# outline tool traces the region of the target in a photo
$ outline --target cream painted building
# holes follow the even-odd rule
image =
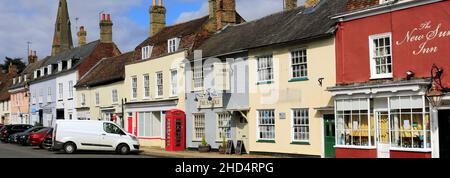
[[[124,97],[127,98],[126,108],[127,118],[126,127],[137,136],[142,146],[155,146],[164,148],[165,142],[165,112],[172,109],[177,109],[184,110],[185,98],[184,92],[183,61],[187,52],[183,50],[178,52],[154,59],[138,61],[125,66],[126,79],[124,84]]]
[[[75,87],[77,88],[76,92],[77,98],[77,114],[78,120],[99,120],[114,121],[120,126],[124,126],[123,114],[124,100],[126,93],[124,86],[125,80],[125,64],[132,61],[134,52],[130,52],[118,56],[104,59],[100,61],[87,73],[83,76],[81,78]]]
[[[324,156],[324,133],[323,120],[324,114],[333,114],[333,110],[325,111],[318,108],[325,108],[333,105],[330,94],[326,90],[327,87],[335,85],[335,56],[334,37],[321,40],[302,44],[277,47],[273,47],[261,48],[249,51],[249,69],[250,73],[249,78],[250,87],[249,102],[250,110],[248,114],[249,121],[250,147],[251,152],[277,152],[291,154]],[[266,61],[272,69],[272,77],[267,77],[271,74],[262,74],[266,65]]]

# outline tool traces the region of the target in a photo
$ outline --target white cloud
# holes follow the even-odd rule
[[[27,41],[32,41],[32,49],[37,51],[39,57],[42,58],[50,54],[57,8],[57,0],[4,0],[0,2],[0,18],[3,22],[0,25],[1,32],[0,35],[0,62],[5,56],[14,57],[22,57],[26,61],[27,47]],[[144,0],[68,0],[69,12],[72,23],[72,32],[75,47],[77,43],[76,31],[77,32],[76,26],[84,25],[88,33],[88,41],[93,41],[99,38],[99,29],[98,20],[100,11],[104,11],[112,14],[112,19],[114,23],[113,32],[114,41],[118,44],[119,48],[124,52],[134,49],[135,46],[147,36],[147,29],[140,26],[125,15],[132,8],[136,6],[142,5]],[[77,24],[75,19],[77,16],[79,19]]]

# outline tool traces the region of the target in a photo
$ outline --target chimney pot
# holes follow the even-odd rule
[[[297,0],[284,0],[284,10],[292,10],[296,8],[297,6]]]
[[[111,17],[110,14],[107,14],[107,21],[111,21]]]
[[[105,14],[102,14],[102,19],[100,20],[104,21],[105,19]]]

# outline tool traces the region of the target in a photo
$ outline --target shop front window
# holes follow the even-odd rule
[[[391,136],[391,147],[395,148],[408,149],[420,149],[431,148],[430,139],[430,116],[429,112],[424,106],[424,100],[423,96],[408,96],[404,97],[390,97],[390,112],[391,116],[390,120]]]
[[[337,145],[346,146],[370,146],[373,141],[373,137],[374,133],[372,132],[373,128],[371,125],[373,125],[373,117],[369,117],[369,109],[369,99],[352,99],[350,100],[340,100],[336,101],[337,106],[336,109],[337,127],[336,125],[337,139]]]

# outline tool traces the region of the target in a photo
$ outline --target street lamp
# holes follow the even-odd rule
[[[444,93],[442,92],[443,86],[442,88],[441,77],[443,73],[443,69],[442,68],[438,68],[435,64],[433,64],[431,72],[432,81],[431,82],[431,87],[427,92],[426,96],[432,107],[436,109],[441,106],[442,102],[442,97],[443,99]]]

